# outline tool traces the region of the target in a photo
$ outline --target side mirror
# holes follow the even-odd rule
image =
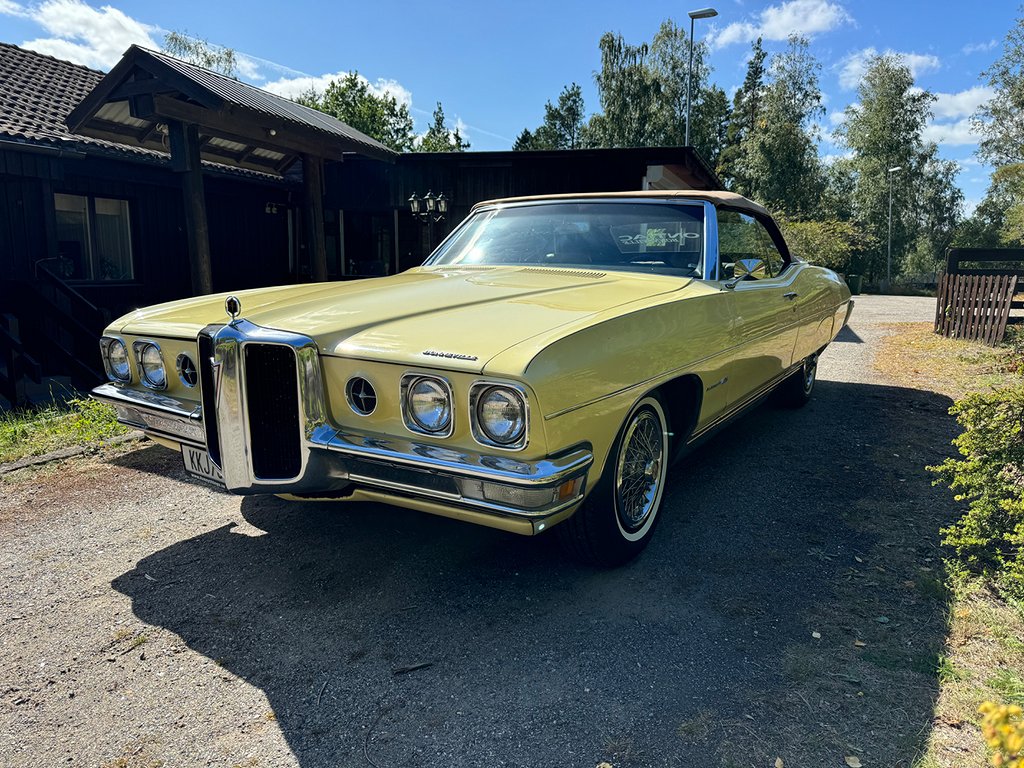
[[[734,264],[733,277],[741,279],[749,276],[758,280],[766,276],[766,265],[763,260],[755,258],[745,258],[737,260]]]
[[[756,279],[762,278],[766,276],[766,265],[765,261],[755,258],[737,259],[733,264],[733,276],[730,282],[724,283],[724,287],[728,289],[734,289],[737,284],[749,277]]]

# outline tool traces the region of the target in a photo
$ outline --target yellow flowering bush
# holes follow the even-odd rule
[[[1024,768],[1024,719],[1022,719],[1022,707],[1015,705],[1002,705],[987,700],[979,709],[982,719],[981,727],[984,739],[993,753],[991,759],[992,765],[996,768]]]

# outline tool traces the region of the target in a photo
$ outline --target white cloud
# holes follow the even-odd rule
[[[936,99],[932,106],[935,116],[939,118],[959,118],[969,116],[976,112],[979,106],[995,96],[994,89],[984,86],[976,86],[957,93],[947,93],[939,92],[935,93]]]
[[[849,55],[839,62],[839,84],[845,89],[855,89],[859,84],[868,64],[868,60],[880,54],[875,48],[869,47]],[[911,75],[915,78],[924,73],[941,68],[941,61],[937,56],[930,54],[922,54],[911,52],[898,52],[890,49],[885,51],[884,55],[896,56],[910,69]]]
[[[979,52],[985,52],[993,50],[999,45],[999,41],[995,39],[991,39],[990,41],[984,42],[968,44],[961,49],[964,54],[968,55]]]
[[[22,47],[91,67],[105,70],[111,68],[132,43],[151,48],[158,48],[152,35],[159,32],[157,27],[142,23],[111,6],[93,7],[80,0],[49,0],[33,6],[22,6],[8,0],[0,0],[0,13],[28,18],[38,24],[49,35],[24,42]]]
[[[710,37],[713,46],[719,48],[732,44],[751,41],[759,36],[767,40],[784,40],[792,34],[803,35],[809,37],[834,29],[853,20],[843,6],[828,0],[787,0],[777,5],[768,6],[749,20],[731,23],[720,30],[715,30]]]
[[[979,136],[974,132],[970,118],[965,118],[949,123],[931,123],[924,128],[922,135],[926,141],[931,141],[941,146],[961,146],[978,144]]]
[[[332,73],[326,73],[318,76],[300,75],[285,77],[262,85],[263,89],[291,99],[312,89],[321,94],[332,81],[340,81],[350,73],[343,71]],[[375,82],[371,82],[360,75],[359,78],[368,85],[371,93],[378,96],[388,94],[394,97],[398,103],[412,106],[412,95],[409,90],[393,79],[379,79]]]

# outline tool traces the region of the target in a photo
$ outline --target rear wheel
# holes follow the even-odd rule
[[[803,360],[801,367],[790,376],[779,386],[778,393],[779,403],[786,407],[795,408],[804,406],[811,398],[816,380],[818,354],[813,354]]]
[[[638,555],[648,543],[657,524],[669,463],[669,432],[664,409],[656,396],[649,395],[636,404],[625,421],[609,456],[601,479],[578,511],[568,520],[556,528],[567,551],[576,558],[594,564],[612,566],[624,563]]]

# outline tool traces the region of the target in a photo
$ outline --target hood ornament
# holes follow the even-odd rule
[[[241,302],[236,296],[232,295],[225,299],[224,306],[227,313],[234,321],[241,313]]]

